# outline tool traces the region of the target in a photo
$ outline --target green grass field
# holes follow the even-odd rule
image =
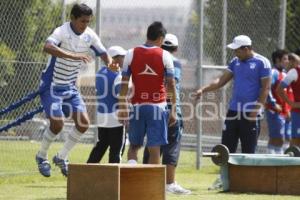
[[[66,199],[66,189],[67,179],[61,175],[58,168],[54,168],[53,175],[49,178],[44,178],[38,173],[34,158],[36,152],[39,147],[39,143],[33,142],[6,142],[0,141],[0,199],[11,200],[61,200]],[[182,151],[180,162],[177,172],[177,181],[183,186],[192,190],[192,195],[167,195],[167,200],[178,200],[182,199],[189,200],[244,200],[298,200],[300,197],[294,196],[267,195],[255,194],[226,193],[218,191],[209,191],[207,188],[211,185],[218,175],[218,167],[212,164],[209,159],[204,159],[201,170],[195,170],[195,153]],[[72,151],[69,158],[72,163],[83,163],[85,162],[92,147],[92,145],[82,144],[78,144]],[[51,146],[50,157],[52,157],[63,144],[56,143]],[[107,161],[106,157],[103,161]]]

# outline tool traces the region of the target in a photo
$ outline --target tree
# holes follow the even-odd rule
[[[286,34],[286,48],[290,51],[294,51],[298,48],[300,47],[300,28],[299,30],[300,22],[300,1],[294,0],[288,0],[287,3],[287,7]]]
[[[250,36],[253,41],[253,44],[255,51],[270,58],[271,52],[278,47],[279,30],[280,22],[280,8],[281,0],[227,0],[227,12],[225,13],[227,16],[227,33],[226,42],[227,44],[231,42],[234,36],[242,34]],[[223,1],[217,0],[206,0],[204,3],[204,40],[203,53],[204,59],[202,63],[216,65],[222,65],[222,53],[223,49],[222,44],[222,24],[224,19],[223,8]],[[191,28],[199,24],[198,18],[199,11],[193,10],[194,15],[192,15],[188,32],[193,40],[197,41],[197,28]],[[233,56],[232,51],[227,51],[227,61]],[[195,0],[193,8],[198,8],[199,0]],[[194,41],[193,47],[197,51],[197,42]]]
[[[58,1],[48,0],[27,0],[25,1],[11,0],[9,1],[0,1],[0,55],[0,65],[1,69],[0,82],[4,83],[0,88],[0,92],[2,95],[0,102],[1,108],[5,107],[16,100],[33,90],[37,89],[39,84],[40,74],[45,65],[47,56],[42,51],[44,43],[48,35],[52,32],[54,28],[61,24],[61,5]]]

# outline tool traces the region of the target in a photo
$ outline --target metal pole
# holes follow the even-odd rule
[[[226,56],[227,57],[226,45],[227,43],[227,0],[223,0],[223,13],[222,30],[222,51],[223,49],[222,54],[222,65],[226,65],[227,60]]]
[[[66,0],[62,0],[62,9],[61,18],[63,24],[66,20]]]
[[[287,4],[287,0],[281,0],[280,15],[280,27],[279,38],[279,42],[278,46],[280,49],[284,49],[285,47],[285,39],[286,31],[285,33],[286,29],[286,20]]]
[[[225,66],[226,66],[227,62],[227,50],[226,46],[227,42],[227,12],[228,14],[227,0],[223,0],[223,13],[222,30],[222,65]],[[226,108],[225,108],[226,102],[227,101],[226,97],[226,92],[227,86],[226,86],[222,88],[222,94],[223,104],[222,106],[220,103],[219,107],[220,115],[219,113],[220,119],[220,124],[221,130],[222,130],[224,122],[223,123],[223,118],[222,118]]]
[[[204,15],[203,0],[199,0],[198,2],[197,0],[198,18],[198,50],[199,54],[197,62],[197,69],[196,67],[197,73],[197,88],[200,88],[200,86],[204,85],[202,84],[203,80],[202,64],[203,54],[203,43],[204,19]],[[196,117],[196,123],[197,143],[196,162],[196,168],[200,170],[202,151],[202,123],[201,118],[202,114],[202,110],[201,109],[199,110],[200,114],[200,118]],[[197,114],[197,109],[196,112]]]
[[[101,0],[96,0],[96,11],[95,15],[96,19],[96,26],[95,31],[96,33],[100,38],[101,34],[100,30],[101,24]],[[96,58],[95,61],[95,76],[100,66],[100,64],[101,62],[99,58]],[[97,128],[94,128],[94,141],[96,145],[98,139],[98,135]],[[97,109],[95,109],[95,122],[96,124],[97,114]],[[94,100],[97,101],[97,99]],[[95,78],[96,79],[96,75]],[[94,81],[96,82],[96,80]],[[96,125],[95,127],[97,127]]]

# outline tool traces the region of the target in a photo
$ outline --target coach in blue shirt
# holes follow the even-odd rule
[[[263,56],[253,52],[251,39],[247,36],[241,35],[235,37],[232,43],[226,46],[232,50],[233,49],[236,56],[230,62],[227,69],[221,76],[210,84],[202,87],[197,92],[197,98],[199,98],[203,93],[219,89],[232,79],[234,80],[233,85],[233,90],[231,99],[222,134],[222,144],[226,145],[231,153],[235,153],[238,145],[238,141],[241,140],[242,153],[255,153],[255,149],[257,144],[257,139],[260,131],[258,116],[261,109],[262,109],[268,95],[270,89],[271,77],[271,66],[269,60]]]

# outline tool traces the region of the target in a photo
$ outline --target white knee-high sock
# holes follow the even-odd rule
[[[278,154],[284,154],[284,152],[283,147],[276,147],[275,149],[275,153]]]
[[[66,159],[68,154],[73,147],[80,141],[80,136],[81,138],[82,133],[80,132],[74,127],[71,133],[69,133],[67,137],[63,147],[58,153],[58,157],[65,160]]]
[[[48,155],[47,154],[49,148],[52,142],[55,140],[56,136],[48,127],[45,133],[44,132],[43,138],[42,140],[40,149],[38,153],[38,156],[42,158],[47,159]]]

